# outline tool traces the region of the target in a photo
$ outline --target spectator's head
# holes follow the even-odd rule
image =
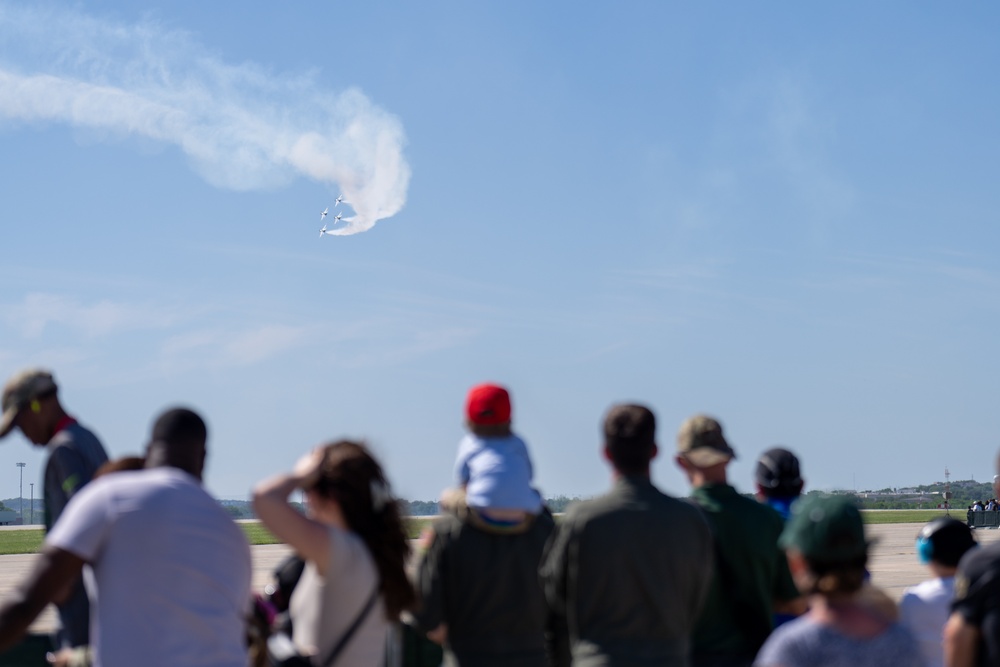
[[[604,449],[605,456],[612,465],[616,472],[623,476],[649,475],[650,463],[658,451],[655,439],[655,417],[651,410],[643,406],[635,404],[620,404],[612,407],[606,415],[603,423]]]
[[[791,517],[778,542],[788,552],[789,566],[801,591],[806,594],[819,594],[827,596],[850,595],[860,590],[864,580],[868,546],[860,513],[855,503],[846,497],[813,495],[802,498],[793,507]]]
[[[501,437],[511,434],[511,401],[508,391],[503,387],[489,382],[472,387],[467,395],[465,407],[466,425],[471,432],[481,437]]]
[[[405,572],[405,566],[410,550],[398,503],[392,495],[388,481],[380,464],[363,444],[344,440],[324,446],[319,478],[315,483],[305,490],[311,513],[320,521],[334,523],[342,520],[350,530],[362,538],[372,555],[379,570],[386,607],[390,618],[396,618],[401,611],[410,607],[415,600],[415,594]]]
[[[952,576],[962,556],[977,544],[972,532],[967,524],[948,517],[938,517],[921,528],[917,536],[916,547],[918,557],[923,564],[930,565],[939,576]]]
[[[777,447],[765,451],[756,462],[755,481],[758,497],[762,499],[793,499],[801,495],[804,483],[801,476],[799,460],[793,453],[783,448]]]
[[[365,527],[386,505],[395,502],[389,494],[387,482],[382,469],[365,445],[352,441],[342,440],[324,446],[320,473],[315,483],[305,489],[307,495],[321,505],[323,501],[335,501],[354,531],[362,533]]]
[[[15,427],[19,428],[26,438],[35,445],[45,445],[55,433],[56,426],[65,414],[57,398],[58,388],[50,371],[37,368],[30,368],[19,371],[9,378],[3,389],[2,400],[3,415],[0,421],[0,438],[5,437]]]
[[[207,428],[201,417],[192,410],[185,408],[173,408],[162,413],[154,423],[150,440],[147,446],[145,460],[145,467],[149,468],[166,466],[178,468],[201,480],[206,457]]]
[[[705,415],[696,415],[684,421],[678,433],[677,440],[678,453],[675,461],[685,472],[692,483],[698,485],[705,483],[724,483],[726,479],[726,465],[737,456],[724,437],[721,424],[713,418]]]

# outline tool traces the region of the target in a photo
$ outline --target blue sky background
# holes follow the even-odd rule
[[[244,498],[254,481],[291,465],[309,446],[338,436],[366,437],[383,458],[400,495],[427,500],[449,484],[467,387],[486,379],[506,383],[514,395],[515,425],[529,443],[544,494],[594,495],[607,487],[608,472],[599,458],[599,422],[612,402],[635,399],[655,408],[663,452],[653,476],[670,493],[688,489],[671,458],[676,428],[694,411],[716,415],[740,456],[730,476],[740,490],[751,489],[752,459],[769,445],[784,444],[800,454],[809,487],[876,488],[939,481],[947,465],[956,479],[989,479],[998,445],[1000,178],[1000,8],[986,3],[840,3],[821,7],[780,3],[362,3],[240,4],[88,2],[75,5],[0,3],[0,173],[3,240],[0,244],[0,372],[37,364],[55,369],[67,408],[101,435],[113,456],[141,451],[154,414],[179,402],[203,411],[211,428],[208,487],[223,498]],[[26,461],[25,483],[40,480],[42,458],[18,433],[0,446],[0,496],[16,493],[17,461]],[[347,186],[349,179],[357,225],[371,229],[344,237],[317,238],[319,215]],[[304,138],[308,156],[263,149]]]

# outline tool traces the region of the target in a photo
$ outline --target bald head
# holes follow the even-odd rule
[[[183,470],[200,480],[202,476],[206,454],[207,428],[201,417],[192,410],[185,408],[173,408],[162,413],[154,423],[149,444],[147,445],[146,468],[168,466]]]

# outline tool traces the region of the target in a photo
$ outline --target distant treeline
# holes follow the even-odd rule
[[[439,514],[439,507],[437,501],[420,501],[400,500],[404,513],[410,516],[433,516]],[[563,495],[552,498],[545,499],[546,504],[553,513],[562,513],[572,503],[583,499],[579,497],[570,497]]]
[[[4,510],[19,511],[22,505],[22,500],[17,498],[11,498],[0,501],[0,510]],[[44,505],[42,498],[36,496],[34,499],[34,506],[36,512],[41,510]],[[26,497],[23,500],[23,506],[25,513],[29,513],[31,506],[31,502],[30,498]]]
[[[412,500],[399,499],[404,514],[411,516],[436,516],[439,512],[439,507],[437,501]],[[254,519],[255,517],[250,501],[244,500],[219,500],[220,505],[235,519]],[[558,513],[563,512],[570,503],[582,499],[578,497],[570,497],[562,495],[553,498],[546,499],[546,503],[552,512]],[[16,498],[0,501],[0,510],[11,510],[17,512],[21,505],[21,501]],[[35,498],[35,523],[41,523],[43,518],[43,501],[39,498]],[[29,499],[25,498],[23,504],[26,523],[30,509]],[[293,502],[292,504],[302,510],[304,509],[301,503]]]
[[[909,487],[905,490],[916,492],[901,494],[898,489],[887,487],[882,489],[858,491],[848,490],[836,490],[831,493],[853,496],[863,509],[931,509],[944,502],[945,482],[938,482],[928,485]],[[994,496],[991,483],[971,480],[960,480],[949,483],[952,496],[949,502],[952,509],[965,509],[978,500],[986,501]],[[438,501],[399,499],[404,514],[411,516],[432,516],[439,513]],[[236,519],[255,519],[250,502],[246,500],[219,500],[220,504]],[[552,513],[563,513],[570,504],[583,498],[576,496],[559,495],[545,500]],[[16,511],[21,507],[21,500],[17,498],[0,499],[0,510],[6,509]],[[35,520],[38,524],[42,521],[43,501],[37,496],[34,500]],[[29,499],[25,498],[22,502],[27,520],[30,508]],[[864,494],[878,494],[872,498],[863,498]],[[809,489],[807,493],[821,493]],[[301,503],[292,503],[301,509]]]
[[[36,496],[34,499],[34,511],[32,514],[32,506],[31,499],[27,497],[22,500],[18,498],[11,498],[0,501],[0,511],[12,511],[18,513],[23,506],[24,519],[24,523],[42,524],[44,520],[44,503],[42,499]]]
[[[906,493],[902,493],[900,489],[888,487],[874,490],[855,491],[851,490],[836,490],[831,493],[853,496],[861,509],[933,509],[944,503],[945,483],[940,482],[932,484],[906,488]],[[947,501],[951,509],[964,510],[978,500],[986,501],[994,497],[992,483],[969,480],[958,480],[950,483],[951,498]],[[819,493],[817,490],[808,493]],[[863,497],[866,495],[875,497]]]
[[[411,516],[436,516],[439,512],[438,501],[406,500],[401,498],[399,502],[404,514]],[[251,519],[255,518],[250,502],[243,500],[223,500],[219,503],[227,510],[234,519]],[[546,503],[552,512],[557,513],[563,512],[570,503],[582,499],[578,497],[569,497],[563,495],[553,498],[546,499]],[[301,503],[292,503],[297,506],[301,509]]]

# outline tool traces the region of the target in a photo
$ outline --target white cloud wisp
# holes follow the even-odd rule
[[[338,94],[321,90],[310,76],[279,76],[252,64],[232,65],[223,62],[183,33],[166,30],[151,21],[130,25],[101,20],[71,10],[43,9],[0,3],[0,121],[55,122],[121,136],[138,136],[180,147],[200,174],[214,186],[240,190],[276,188],[301,175],[340,190],[356,212],[334,234],[347,235],[369,230],[377,221],[398,213],[404,204],[411,171],[403,153],[405,135],[399,119],[372,103],[360,90],[350,89]]]

